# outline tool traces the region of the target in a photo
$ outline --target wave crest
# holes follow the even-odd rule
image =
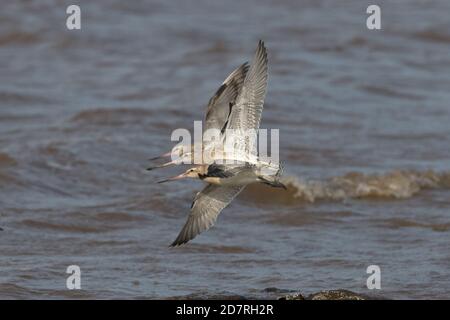
[[[422,172],[409,170],[398,170],[380,174],[365,174],[354,172],[324,180],[306,180],[293,176],[286,176],[281,181],[288,187],[287,191],[270,188],[257,184],[248,187],[244,195],[244,198],[256,200],[267,199],[278,202],[287,203],[325,201],[338,201],[350,198],[385,198],[402,199],[409,198],[420,192],[421,190],[428,189],[450,188],[450,172],[436,172],[431,170]]]

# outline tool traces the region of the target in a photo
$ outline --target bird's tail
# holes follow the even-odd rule
[[[281,188],[287,190],[287,188],[284,184],[279,181],[278,177],[268,177],[260,176],[258,177],[260,181],[260,182],[270,186],[272,187]]]

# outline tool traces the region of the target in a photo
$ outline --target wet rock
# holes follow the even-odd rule
[[[372,297],[360,294],[347,290],[340,289],[334,290],[326,290],[310,294],[311,295],[305,295],[296,290],[281,289],[273,287],[262,289],[259,293],[253,295],[245,296],[238,294],[227,292],[210,293],[206,292],[199,292],[181,296],[170,297],[169,299],[180,300],[206,300],[210,299],[215,300],[291,300],[365,300],[382,299],[379,297]]]
[[[366,300],[370,298],[351,291],[345,290],[326,290],[315,293],[311,294],[305,298],[303,295],[297,293],[295,294],[289,294],[279,298],[281,300]]]
[[[282,300],[304,300],[303,296],[299,291],[295,290],[286,289],[282,289],[274,287],[269,287],[262,290],[262,295],[259,299],[267,299],[272,300],[270,299],[277,300],[275,299]],[[258,299],[258,297],[255,298]]]
[[[280,300],[305,300],[305,298],[302,294],[298,293],[293,293],[295,294],[290,294],[283,296],[277,299]]]
[[[330,290],[326,291],[323,291],[309,295],[307,298],[309,300],[367,300],[368,298],[364,296],[351,291],[345,290]]]

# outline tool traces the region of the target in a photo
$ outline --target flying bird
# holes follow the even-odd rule
[[[222,144],[227,139],[230,131],[238,135],[238,144],[243,147],[244,151],[250,151],[250,158],[242,153],[235,154],[233,163],[217,161],[198,165],[177,176],[160,181],[160,183],[188,178],[198,179],[207,183],[206,187],[195,195],[187,221],[176,239],[170,246],[178,246],[186,243],[213,225],[221,211],[250,183],[262,183],[275,187],[287,189],[279,180],[282,172],[280,163],[268,163],[259,159],[256,150],[252,149],[249,141],[238,134],[249,130],[258,131],[266,92],[268,75],[268,62],[266,49],[264,43],[260,40],[251,64],[245,63],[233,71],[225,80],[208,103],[205,120],[205,130],[211,129],[220,130]],[[180,164],[183,160],[193,156],[194,146],[171,151],[180,154],[178,160],[166,162],[162,165],[149,168],[151,170],[157,168]],[[170,152],[155,158],[166,158],[170,156]],[[208,144],[204,144],[203,148],[209,148]],[[223,157],[222,153],[217,157]]]
[[[237,68],[228,76],[210,99],[208,103],[205,118],[205,131],[212,129],[219,129],[221,133],[226,129],[227,123],[232,107],[236,104],[236,100],[241,90],[249,68],[248,62],[246,62]],[[194,151],[194,145],[187,147],[183,145],[177,145],[170,151],[150,159],[149,160],[167,159],[173,155],[177,155],[177,158],[162,164],[147,168],[147,170],[151,170],[181,164],[187,161],[187,162],[191,163]],[[206,142],[203,146],[206,147]]]

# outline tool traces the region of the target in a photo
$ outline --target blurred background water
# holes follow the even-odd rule
[[[347,0],[275,1],[76,1],[81,8],[82,30],[66,30],[66,9],[73,1],[40,0],[4,2],[0,15],[0,228],[0,298],[152,298],[241,296],[268,298],[272,288],[310,293],[318,290],[340,288],[391,298],[449,298],[450,284],[450,104],[450,1],[376,1],[381,8],[382,31],[370,31],[366,27],[368,1]],[[280,128],[281,155],[289,188],[288,192],[252,185],[220,215],[217,225],[183,248],[167,249],[186,219],[193,196],[203,186],[198,182],[179,182],[158,186],[153,181],[183,169],[146,173],[147,159],[167,150],[173,128],[193,128],[193,121],[202,119],[207,101],[226,76],[237,66],[251,58],[259,38],[265,40],[269,55],[269,81],[262,128]],[[81,266],[83,290],[77,292],[66,290],[66,267],[73,264]],[[382,274],[382,290],[375,292],[366,289],[366,266],[379,264]]]

